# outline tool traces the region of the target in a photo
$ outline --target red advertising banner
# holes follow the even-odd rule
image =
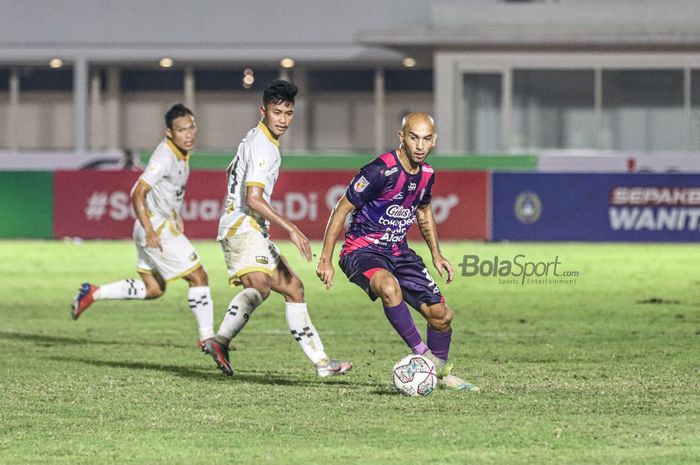
[[[80,237],[90,239],[102,238],[107,239],[130,238],[134,221],[128,193],[140,173],[131,171],[56,171],[54,178],[54,237]],[[287,171],[281,173],[275,188],[272,203],[274,208],[292,220],[310,239],[321,239],[331,210],[344,191],[355,171]],[[438,172],[433,192],[432,204],[440,239],[487,239],[487,208],[488,174],[484,172],[466,172],[446,171]],[[226,177],[223,171],[194,171],[190,174],[181,215],[185,221],[185,233],[194,239],[215,239],[226,193]],[[287,234],[273,226],[271,233],[273,239],[286,240]],[[408,237],[421,238],[418,228],[414,227]]]

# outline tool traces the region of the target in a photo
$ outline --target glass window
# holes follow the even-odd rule
[[[513,75],[512,140],[512,148],[526,150],[543,148],[570,149],[596,148],[596,127],[594,93],[594,70],[514,70]]]
[[[500,73],[487,74],[483,73],[464,73],[463,78],[464,128],[464,149],[469,152],[489,152],[502,150],[501,141],[501,113],[502,77]]]
[[[690,132],[691,137],[689,149],[695,151],[700,151],[700,70],[693,70],[691,73],[691,109]]]
[[[373,92],[374,86],[374,70],[310,70],[308,74],[309,86],[310,90],[315,91],[352,92],[360,91]]]
[[[433,92],[433,69],[428,70],[389,70],[385,71],[385,83],[386,91],[418,91]]]
[[[73,69],[64,67],[64,68],[57,69],[30,67],[22,67],[19,72],[20,86],[20,91],[72,91],[73,87]]]
[[[5,69],[0,69],[0,92],[4,92],[8,90],[9,88],[9,74],[10,74],[9,70]]]
[[[660,150],[679,150],[685,148],[685,117],[683,107],[683,70],[604,70],[602,86],[603,120],[601,139],[602,147],[609,149],[647,151]]]
[[[121,73],[121,89],[126,92],[147,91],[182,91],[184,88],[184,71],[175,69],[161,70],[129,69],[124,69]]]

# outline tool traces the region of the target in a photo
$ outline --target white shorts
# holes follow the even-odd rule
[[[248,273],[257,271],[266,273],[271,276],[273,272],[278,266],[280,262],[280,252],[271,240],[258,231],[249,231],[232,236],[219,241],[221,245],[227,267],[229,279],[229,283],[232,287],[241,284],[240,277]]]
[[[136,222],[133,233],[137,251],[137,269],[139,273],[153,274],[158,273],[167,281],[171,281],[185,277],[201,266],[200,260],[192,244],[185,235],[173,227],[164,227],[160,233],[161,244],[163,251],[145,246],[145,231],[138,221]]]

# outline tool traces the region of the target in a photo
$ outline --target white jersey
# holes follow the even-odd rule
[[[160,230],[167,222],[170,228],[176,227],[176,221],[184,199],[185,189],[189,174],[189,154],[180,150],[170,139],[165,138],[156,148],[138,182],[145,183],[150,188],[145,197],[145,203],[149,217],[155,230]],[[141,227],[140,222],[136,219],[137,227]]]
[[[260,231],[267,235],[269,228],[269,222],[250,208],[246,200],[246,191],[248,186],[258,186],[263,188],[263,199],[270,204],[273,190],[279,174],[280,160],[279,143],[272,135],[265,125],[261,122],[258,126],[250,130],[239,144],[236,156],[227,169],[228,194],[225,206],[225,212],[221,218],[219,224],[217,241],[253,230]]]

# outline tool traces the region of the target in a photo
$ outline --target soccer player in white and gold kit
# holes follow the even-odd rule
[[[310,261],[312,256],[309,241],[293,223],[270,206],[270,201],[279,173],[280,162],[279,139],[288,129],[292,121],[297,88],[290,82],[278,80],[267,87],[263,94],[263,103],[260,109],[261,120],[257,126],[249,131],[239,145],[236,156],[227,169],[228,183],[228,194],[225,213],[220,220],[217,239],[223,250],[231,286],[242,285],[244,289],[232,299],[216,337],[205,342],[204,347],[225,375],[233,375],[233,370],[229,358],[229,344],[245,325],[254,311],[269,295],[271,290],[284,296],[286,319],[289,329],[307,357],[314,363],[318,375],[323,377],[342,374],[353,368],[351,363],[332,359],[327,356],[317,331],[311,321],[304,298],[303,284],[269,237],[269,224],[273,223],[287,232],[292,241],[306,260]]]
[[[165,137],[154,151],[145,170],[133,187],[131,193],[132,204],[137,218],[134,225],[133,236],[137,251],[137,269],[141,279],[127,279],[99,286],[88,283],[83,283],[72,305],[72,318],[77,319],[95,300],[110,299],[154,299],[163,295],[166,289],[166,282],[183,278],[189,283],[188,299],[190,307],[196,319],[201,342],[213,337],[213,305],[207,275],[193,246],[184,234],[184,225],[179,213],[183,201],[189,173],[189,156],[194,144],[197,129],[193,113],[182,104],[176,104],[165,115]]]

